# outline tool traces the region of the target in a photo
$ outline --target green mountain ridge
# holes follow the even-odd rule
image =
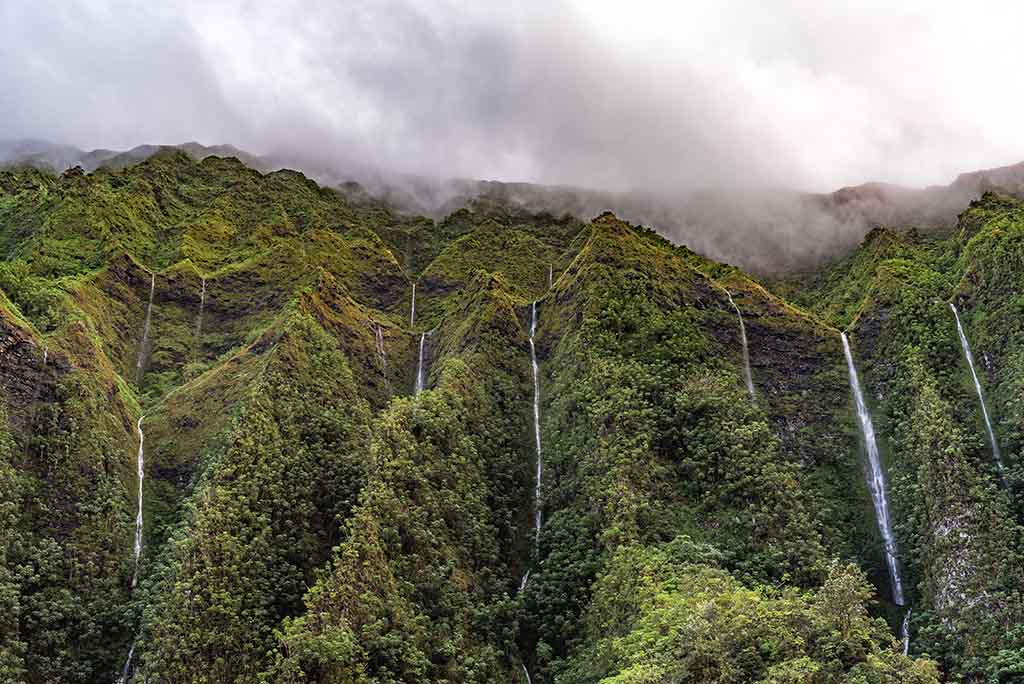
[[[142,144],[125,151],[102,149],[88,151],[39,139],[0,140],[0,166],[32,166],[62,172],[79,165],[86,173],[101,168],[117,170],[138,163],[156,154],[181,151],[199,161],[212,156],[237,158],[251,168],[266,173],[295,169],[324,186],[335,188],[352,207],[428,217],[441,223],[463,208],[483,214],[493,210],[526,218],[538,214],[568,215],[584,221],[609,210],[631,223],[649,225],[674,242],[685,244],[710,258],[738,265],[751,272],[776,278],[801,271],[818,271],[855,249],[871,229],[880,226],[915,226],[928,233],[948,236],[962,211],[986,191],[1018,195],[1024,192],[1024,162],[960,174],[948,184],[917,187],[871,182],[827,192],[800,191],[786,187],[749,187],[738,177],[736,187],[611,190],[573,186],[407,174],[346,155],[343,150],[284,149],[260,156],[229,145],[206,146],[194,141],[175,145]]]
[[[988,192],[966,209],[949,232],[877,228],[851,254],[814,272],[763,281],[607,213],[588,221],[529,211],[513,203],[478,200],[436,222],[322,187],[293,170],[262,174],[234,159],[164,149],[137,163],[55,174],[21,166],[0,172],[0,477],[0,682],[114,682],[123,672],[134,682],[533,682],[629,684],[644,682],[1024,682],[1023,405],[1024,201]],[[883,455],[907,606],[893,605],[839,331],[848,333]],[[971,345],[1006,469],[999,478],[949,303],[957,306]],[[142,555],[135,559],[139,437],[144,435]],[[541,452],[534,447],[532,344],[538,360]],[[747,336],[754,397],[747,394],[738,308]],[[909,655],[898,637],[909,607]],[[539,458],[541,499],[533,500]]]

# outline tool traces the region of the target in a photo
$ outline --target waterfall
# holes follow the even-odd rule
[[[137,362],[137,383],[141,384],[149,331],[150,327],[152,306],[153,302],[155,286],[155,274],[151,272],[151,284],[146,312],[142,338],[141,339]]]
[[[534,544],[538,545],[542,523],[541,490],[542,468],[542,460],[540,422],[540,402],[539,369],[536,355],[535,338],[537,319],[537,301],[531,304],[531,319],[529,331],[529,342],[534,391],[533,403],[534,431],[536,455],[536,469],[534,495]],[[522,577],[519,587],[520,594],[525,590],[530,574],[528,569]],[[521,661],[521,666],[527,684],[532,684],[532,679],[525,663]],[[551,283],[551,271],[549,265],[549,288]]]
[[[548,281],[548,286],[549,290],[552,286],[553,282],[553,265],[549,264]]]
[[[542,473],[542,459],[540,421],[540,400],[539,373],[534,339],[537,319],[537,312],[536,301],[533,301],[531,309],[531,319],[529,339],[534,391],[533,404],[534,428],[536,455],[536,465],[534,509],[535,544],[539,539],[542,523],[541,489]]]
[[[206,284],[206,280],[203,276],[201,283],[202,283],[201,288],[200,305],[196,323],[195,334],[195,339],[198,347],[202,329],[202,322],[205,304]]]
[[[905,604],[901,579],[899,571],[896,546],[890,520],[890,514],[884,475],[871,418],[864,400],[852,354],[846,334],[841,332],[841,337],[849,375],[849,383],[855,399],[857,413],[866,448],[870,472],[867,479],[874,506],[878,528],[883,540],[885,557],[891,584],[893,603],[900,606]]]
[[[117,684],[126,684],[129,680],[130,671],[134,655],[135,644],[133,643],[131,646],[125,662],[123,666],[121,674],[117,681]]]
[[[424,356],[425,346],[425,340],[428,335],[428,332],[422,332],[419,343],[418,363],[414,394],[418,394],[424,389],[425,381]]]
[[[144,434],[142,428],[144,416],[140,416],[137,425],[137,430],[139,442],[137,457],[138,501],[134,545],[134,557],[135,565],[132,582],[132,589],[136,587],[138,578],[139,564],[142,548],[143,516],[143,491],[144,469]]]
[[[726,294],[738,317],[742,346],[742,352],[744,364],[744,373],[745,383],[751,398],[754,398],[755,393],[750,364],[748,342],[746,333],[744,320],[741,312],[728,291],[727,290]]]
[[[536,466],[534,496],[534,544],[538,545],[542,524],[541,487],[542,473],[542,459],[540,425],[540,401],[539,372],[536,354],[535,337],[537,318],[537,304],[535,300],[531,306],[531,320],[529,332],[529,341],[534,393],[533,401],[534,432],[536,456]],[[525,590],[530,574],[528,569],[521,579],[519,590],[520,594]],[[526,665],[522,662],[522,668],[527,684],[533,683]]]
[[[138,504],[137,511],[134,544],[134,569],[131,586],[133,590],[136,588],[138,579],[140,558],[142,549],[143,503],[144,457],[144,434],[142,429],[143,415],[137,421],[137,432],[139,440],[139,446],[137,454]],[[130,681],[131,667],[133,662],[135,647],[134,640],[130,647],[117,684],[126,684]]]
[[[998,471],[1001,477],[1004,469],[996,437],[994,433],[978,376],[976,372],[972,354],[969,343],[962,326],[956,306],[950,301],[949,306],[954,314],[957,330],[964,355],[968,363],[977,395],[981,406],[982,415],[990,442],[993,457]]]
[[[902,622],[901,631],[901,636],[903,644],[903,655],[905,656],[909,655],[910,636],[909,627],[910,625],[911,609],[908,609],[905,614]]]
[[[411,312],[410,315],[410,328],[415,324],[416,304],[416,285],[414,282],[412,285]]]
[[[48,361],[48,347],[44,347],[43,361],[43,365],[44,367],[47,365]]]

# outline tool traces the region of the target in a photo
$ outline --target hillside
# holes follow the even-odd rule
[[[325,159],[312,152],[255,155],[228,145],[205,146],[194,141],[176,145],[141,145],[125,151],[99,149],[90,151],[40,140],[0,140],[0,166],[33,166],[58,172],[77,166],[88,172],[103,167],[118,170],[165,151],[180,150],[198,161],[210,156],[230,156],[263,173],[295,168],[322,185],[337,189],[351,205],[367,208],[384,207],[409,217],[428,216],[439,222],[462,208],[482,213],[492,210],[567,215],[586,221],[608,210],[630,222],[650,226],[670,241],[686,245],[704,255],[766,277],[776,278],[798,272],[818,270],[853,250],[871,229],[879,226],[912,227],[938,235],[947,235],[956,225],[957,216],[986,191],[1019,194],[1024,190],[1024,163],[961,174],[948,185],[910,187],[872,181],[826,193],[802,192],[785,188],[744,186],[741,178],[735,188],[684,189],[676,192],[637,190],[617,191],[533,183],[416,176],[382,169],[334,151]]]
[[[357,193],[326,188],[295,171],[263,173],[231,158],[165,148],[136,160],[58,174],[26,165],[0,170],[0,628],[0,680],[33,684],[117,681],[185,683],[495,682],[639,684],[643,682],[1024,682],[1024,468],[1024,280],[1024,201],[987,191],[940,231],[876,228],[839,260],[798,275],[766,281],[607,212],[581,219],[494,197],[478,197],[439,219],[413,215]],[[841,332],[846,334],[879,447],[882,490],[869,486],[870,447],[851,387]],[[878,512],[880,494],[891,517],[892,548]]]

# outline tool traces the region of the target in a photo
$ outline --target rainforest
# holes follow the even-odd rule
[[[163,151],[126,167],[54,172],[16,165],[0,173],[0,680],[15,683],[482,683],[635,684],[657,682],[859,683],[1024,682],[1024,328],[1024,200],[986,191],[944,228],[875,227],[853,251],[805,272],[760,277],[712,260],[608,213],[584,221],[481,198],[438,220],[397,212],[382,202],[320,186],[294,170],[261,173],[232,158]]]

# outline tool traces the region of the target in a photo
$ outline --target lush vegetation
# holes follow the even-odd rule
[[[1024,203],[986,194],[944,235],[878,228],[847,259],[810,274],[768,284],[605,214],[586,224],[481,200],[439,222],[396,214],[350,187],[342,195],[288,171],[263,175],[230,158],[193,159],[168,149],[136,165],[56,176],[34,169],[0,170],[0,680],[28,684],[114,681],[124,666],[137,683],[467,682],[531,680],[564,684],[1024,681],[1024,465],[1024,268]],[[863,467],[838,330],[849,332],[881,441],[910,613],[909,655],[897,635],[907,611],[893,603]],[[1001,448],[1002,476],[996,468],[948,303],[959,306]],[[528,335],[536,301],[542,447],[541,499],[534,501],[533,379]],[[139,437],[144,437],[142,555],[134,561]],[[755,393],[747,395],[737,310],[743,313]],[[413,393],[421,363],[426,389]]]

